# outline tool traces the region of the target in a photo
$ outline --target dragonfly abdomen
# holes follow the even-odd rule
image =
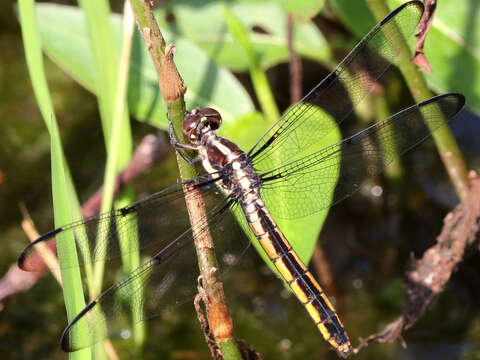
[[[321,287],[294,250],[264,206],[259,198],[255,203],[243,204],[243,209],[250,227],[266,253],[286,282],[312,318],[323,336],[342,357],[346,357],[351,351],[351,344],[342,324],[334,308]]]
[[[270,259],[312,318],[323,336],[342,357],[346,357],[351,351],[351,345],[343,326],[333,306],[318,283],[294,250],[269,213],[260,195],[260,178],[246,156],[235,144],[228,140],[217,136],[212,132],[205,132],[201,138],[202,143],[199,147],[199,154],[202,159],[202,163],[206,171],[213,175],[220,169],[223,173],[221,187],[231,198],[239,203],[251,229]]]

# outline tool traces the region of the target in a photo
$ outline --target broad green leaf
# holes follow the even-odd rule
[[[347,27],[354,32],[356,36],[360,38],[366,34],[376,23],[375,19],[369,10],[364,0],[359,1],[341,0],[330,0],[331,4],[340,18]]]
[[[219,64],[236,71],[244,71],[248,69],[249,64],[247,56],[229,33],[222,14],[220,2],[211,2],[202,6],[193,1],[177,3],[170,10],[174,13],[175,22],[167,22],[166,10],[159,10],[157,18],[162,29],[169,29],[180,38],[184,38],[201,47]],[[289,59],[286,32],[286,13],[279,2],[248,2],[228,2],[228,7],[243,23],[249,32],[249,37],[258,56],[262,67],[267,68]],[[302,56],[316,61],[327,62],[332,58],[325,39],[317,28],[311,23],[295,25],[294,40],[295,50]],[[254,28],[263,30],[262,32],[254,31]]]
[[[293,14],[296,20],[303,21],[307,21],[316,15],[322,8],[326,0],[299,0],[295,1],[287,0],[279,0],[286,12]]]
[[[253,105],[246,91],[229,71],[216,65],[204,52],[195,45],[186,40],[180,39],[173,39],[168,33],[164,33],[167,40],[174,41],[177,50],[175,58],[176,63],[188,89],[185,97],[188,107],[202,106],[212,106],[221,112],[226,122],[232,121],[236,118],[253,110]],[[89,49],[83,11],[75,7],[50,4],[38,4],[36,8],[38,21],[45,51],[54,61],[82,85],[96,94],[95,84],[93,76],[93,60]],[[147,121],[156,126],[167,128],[166,108],[159,92],[157,77],[150,55],[146,50],[137,31],[132,54],[129,88],[128,93],[128,104],[131,112],[137,119]],[[121,42],[121,17],[117,15],[112,15],[111,20],[117,42]]]
[[[234,123],[222,125],[219,135],[232,140],[244,151],[248,151],[271,126],[266,119],[263,114],[257,111],[248,114],[237,119]]]
[[[306,263],[308,263],[313,253],[314,247],[325,219],[328,213],[328,209],[299,219],[292,220],[276,219],[278,225],[300,257]],[[255,143],[269,128],[268,122],[261,113],[255,112],[239,119],[233,124],[226,127],[223,131],[221,135],[230,138],[241,147],[244,151],[248,151]],[[315,149],[320,149],[329,145],[336,143],[341,140],[341,134],[333,119],[326,113],[324,113],[325,121],[329,121],[334,123],[333,127],[335,131],[330,132],[320,143],[315,145]],[[266,255],[254,236],[250,232],[249,237],[252,242],[265,261],[274,272],[277,272],[273,265]],[[334,188],[331,183],[325,186],[324,191],[321,196],[332,196]],[[314,150],[308,150],[301,155],[307,155]],[[320,196],[320,194],[313,192],[311,196]],[[284,201],[279,196],[278,201]],[[289,205],[287,202],[285,205],[287,209]]]
[[[328,214],[328,209],[324,210],[302,218],[298,218],[294,220],[277,219],[277,223],[291,243],[294,248],[305,263],[308,263],[313,253],[315,244],[326,217]],[[323,112],[322,120],[332,124],[327,126],[334,129],[318,143],[313,146],[313,148],[306,149],[300,154],[298,154],[296,158],[309,155],[313,152],[341,141],[341,133],[334,119],[326,112],[321,109],[316,110]],[[332,198],[336,184],[330,182],[323,184],[322,188],[312,189],[311,197],[315,197]],[[334,176],[332,168],[332,177],[338,178],[339,170],[338,166],[335,170],[336,174]],[[286,203],[288,209],[290,204]]]
[[[316,15],[322,8],[326,0],[294,0],[296,1],[288,0],[235,0],[235,4],[263,4],[268,4],[277,3],[281,5],[284,11],[294,14],[296,19],[297,20],[306,22]]]
[[[449,92],[462,92],[467,98],[467,106],[480,114],[480,83],[474,75],[480,73],[480,29],[477,25],[480,12],[480,3],[476,1],[444,0],[438,3],[433,24],[427,36],[424,49],[426,56],[431,64],[432,74],[425,73],[424,75],[430,87],[438,93]],[[348,27],[359,37],[364,35],[375,23],[371,14],[363,1],[331,0],[338,14]],[[398,0],[389,0],[388,3],[391,10],[405,2]],[[413,52],[416,38],[412,37],[409,41]]]

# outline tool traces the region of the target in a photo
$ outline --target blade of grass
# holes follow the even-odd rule
[[[108,186],[112,191],[111,196],[113,197],[116,176],[115,169],[118,159],[118,151],[115,150],[120,148],[121,127],[121,123],[124,118],[124,114],[126,105],[129,73],[133,36],[135,28],[135,19],[129,1],[125,0],[124,5],[123,30],[123,39],[122,50],[119,61],[118,82],[116,90],[114,113],[113,119],[114,123],[110,146],[105,175],[105,181],[104,186]],[[143,301],[140,300],[144,295],[142,283],[138,280],[136,284],[132,284],[137,291],[133,295],[130,301],[133,329],[133,338],[138,350],[142,346],[145,340],[146,330],[144,322],[140,321],[139,317],[143,312]],[[122,251],[122,260],[124,273],[128,273],[132,271],[140,265],[140,251],[131,251],[133,244],[138,244],[138,238],[126,238],[121,231],[119,240]],[[126,193],[122,200],[117,201],[116,205],[121,207],[129,204],[125,198],[130,198]],[[116,226],[122,227],[121,223]]]
[[[272,124],[279,120],[280,114],[276,104],[265,72],[262,68],[261,64],[255,51],[254,47],[249,38],[248,33],[240,20],[224,5],[222,8],[223,15],[229,30],[233,37],[244,50],[248,57],[249,63],[249,70],[253,85],[261,107],[269,123]]]
[[[59,226],[72,221],[71,199],[76,197],[72,191],[73,187],[67,164],[66,165],[52,103],[44,70],[40,39],[35,18],[34,0],[19,0],[18,5],[26,58],[31,80],[36,98],[51,138],[52,176],[52,189],[55,219],[55,224]],[[81,311],[85,304],[80,271],[78,267],[72,267],[60,270],[64,285],[63,289],[68,318],[70,322],[76,314]],[[57,239],[57,246],[60,264],[67,262],[72,265],[77,258],[77,252],[73,236],[68,237],[58,234]],[[72,354],[71,359],[91,359],[90,348]],[[76,336],[83,337],[87,336],[86,328],[79,331]],[[77,201],[76,207],[79,213]]]
[[[128,121],[128,108],[126,104],[126,95],[128,80],[133,26],[127,23],[133,21],[127,17],[124,23],[123,46],[120,62],[117,58],[117,51],[112,30],[109,19],[111,14],[108,2],[99,0],[81,0],[79,3],[85,12],[90,43],[96,68],[95,77],[99,105],[107,152],[107,157],[104,180],[101,212],[109,211],[112,207],[114,196],[115,177],[129,161],[131,157],[132,143],[130,125]],[[105,253],[97,252],[98,257],[94,261],[94,280],[90,290],[91,299],[97,296],[101,291],[105,266]],[[124,271],[129,272],[141,263],[139,252],[134,252],[127,255],[121,255],[124,262]],[[122,249],[129,248],[139,248],[136,236],[128,238],[119,231],[120,236],[118,240]],[[135,343],[139,348],[143,343],[145,332],[144,325],[133,325]],[[127,189],[117,201],[117,207],[133,202],[133,191]],[[106,222],[98,229],[97,242],[104,243],[108,228],[110,224]],[[133,324],[138,324],[134,316],[142,312],[132,307]],[[131,304],[143,304],[137,299],[131,298]],[[95,347],[99,352],[98,356],[103,356],[103,348]],[[134,296],[144,296],[140,292]],[[100,248],[107,249],[107,245]],[[121,226],[120,222],[115,226]]]
[[[81,310],[85,304],[80,271],[78,265],[78,255],[76,249],[74,236],[63,233],[59,233],[56,237],[57,243],[57,252],[59,255],[64,293],[69,295],[64,297],[67,308],[67,315],[70,322]],[[57,126],[53,117],[51,123],[51,151],[52,173],[52,190],[55,219],[55,227],[59,227],[65,224],[73,221],[72,214],[70,210],[69,192],[65,173],[63,152]],[[82,339],[88,336],[88,332],[87,328],[80,329],[76,332],[72,334],[72,338],[79,337],[77,338]],[[86,358],[90,358],[91,353],[89,348],[81,351],[85,353]],[[73,264],[75,267],[65,267],[61,264]]]
[[[442,160],[446,168],[456,192],[460,199],[464,199],[468,193],[469,184],[467,170],[462,154],[450,129],[447,125],[435,130],[432,135]],[[412,95],[416,102],[420,102],[433,96],[422,73],[417,68],[417,66],[410,61],[411,55],[411,51],[406,41],[402,36],[395,37],[401,39],[399,44],[395,44],[401,50],[401,54],[398,60],[398,65],[401,72],[406,81]],[[364,0],[377,21],[381,21],[390,11],[384,0]]]
[[[126,92],[128,84],[128,72],[130,61],[130,55],[134,25],[133,16],[126,14],[124,18],[123,37],[123,45],[121,55],[118,64],[118,77],[114,94],[113,111],[111,119],[106,119],[105,123],[111,122],[110,128],[110,132],[105,134],[105,139],[107,143],[107,157],[104,178],[102,205],[101,212],[108,211],[112,206],[114,195],[113,189],[116,176],[119,165],[121,154],[120,147],[124,120],[127,120],[125,115],[126,103]],[[101,282],[102,270],[95,273],[97,286],[101,287]],[[126,255],[122,258],[128,263],[123,265],[130,269],[132,259]],[[122,241],[127,239],[119,239],[121,247]],[[102,95],[106,98],[110,97],[106,94]],[[103,258],[104,254],[100,254],[100,258]],[[106,224],[107,229],[110,224]],[[127,244],[123,243],[124,247]]]
[[[107,151],[107,165],[104,183],[104,194],[101,209],[101,213],[112,209],[114,177],[128,162],[131,155],[132,140],[128,117],[128,110],[125,104],[117,106],[124,109],[120,116],[116,116],[118,123],[114,124],[115,120],[118,67],[117,51],[109,19],[111,13],[108,2],[104,0],[80,0],[79,3],[85,12],[88,30],[90,47],[93,54],[95,69],[95,79],[99,106]],[[98,260],[103,258],[105,254],[99,254],[98,259],[94,259],[94,281],[90,289],[90,295],[93,299],[101,291],[104,268],[104,262]],[[115,124],[120,128],[119,133],[114,134],[120,138],[112,140]],[[124,103],[124,97],[119,100]],[[128,203],[134,199],[127,199]],[[97,239],[98,242],[105,239]],[[112,155],[112,160],[108,159]]]
[[[115,97],[117,82],[118,65],[117,50],[109,20],[111,13],[108,2],[104,0],[79,0],[79,4],[85,13],[90,46],[93,56],[95,71],[94,79],[96,86],[99,106],[107,150],[110,143],[110,137],[112,133],[112,127]],[[128,138],[124,140],[131,141]],[[124,126],[128,126],[127,122]]]

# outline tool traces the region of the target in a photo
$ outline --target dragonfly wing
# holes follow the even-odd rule
[[[377,81],[402,52],[400,37],[408,37],[414,33],[423,12],[423,4],[418,1],[411,1],[397,8],[371,30],[330,74],[299,102],[291,107],[280,119],[259,141],[249,152],[255,167],[261,171],[268,171],[281,164],[297,159],[306,154],[306,150],[310,153],[319,150],[319,141],[327,135],[351,113],[354,106],[360,102],[372,89]],[[327,121],[324,109],[328,109],[335,121]],[[383,57],[382,61],[374,61],[379,58],[373,54],[379,54]]]
[[[395,159],[430,136],[431,133],[454,117],[462,108],[465,102],[464,96],[459,94],[444,94],[432,98],[408,108],[386,119],[371,126],[349,138],[269,172],[261,175],[264,182],[261,192],[265,203],[273,215],[281,219],[293,219],[303,217],[317,212],[341,201],[356,192],[364,180],[380,173]]]
[[[63,333],[61,343],[64,350],[69,352],[82,349],[129,328],[126,324],[131,323],[135,324],[154,317],[160,316],[166,311],[191,299],[197,290],[198,267],[192,233],[202,235],[211,231],[212,237],[220,239],[214,243],[221,274],[238,260],[249,245],[231,210],[239,206],[228,199],[224,199],[212,209],[207,216],[198,221],[192,228],[188,228],[176,239],[168,244],[156,254],[132,272],[106,290],[86,307],[67,327]]]
[[[82,258],[84,264],[90,264],[97,261],[108,261],[119,258],[123,255],[138,252],[149,254],[154,254],[164,247],[165,243],[177,238],[190,226],[188,214],[185,204],[184,183],[179,183],[135,202],[125,207],[111,211],[66,225],[46,233],[25,248],[19,258],[18,263],[19,267],[28,271],[37,271],[44,268],[39,262],[30,260],[30,255],[35,249],[34,245],[54,239],[59,233],[69,233],[74,234],[78,252]],[[205,201],[207,211],[224,198],[214,183],[206,177],[198,177],[185,183],[193,183],[199,191],[189,197],[195,197],[201,195]],[[77,262],[67,260],[60,266],[67,268],[74,266]],[[131,240],[127,243],[119,240],[123,238]]]

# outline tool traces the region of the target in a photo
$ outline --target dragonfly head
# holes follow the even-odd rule
[[[184,120],[183,125],[183,132],[184,138],[193,144],[199,144],[203,135],[211,131],[216,132],[220,128],[222,121],[221,116],[219,112],[211,108],[204,108],[202,109],[194,109],[187,113]]]

